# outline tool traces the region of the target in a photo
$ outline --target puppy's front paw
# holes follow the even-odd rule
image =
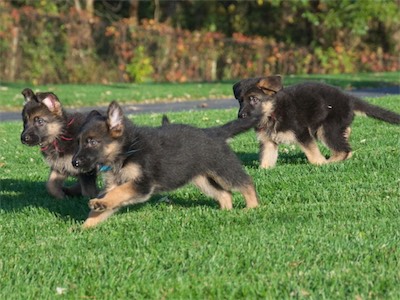
[[[64,192],[60,187],[60,189],[58,188],[50,188],[48,187],[47,189],[50,195],[56,198],[61,200],[62,199],[66,198],[66,194]]]
[[[102,212],[108,209],[109,209],[108,205],[105,201],[98,199],[93,199],[89,201],[89,208],[93,211],[98,212]]]

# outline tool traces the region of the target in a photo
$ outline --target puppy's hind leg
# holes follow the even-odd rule
[[[203,193],[213,198],[219,202],[221,209],[225,209],[229,210],[232,209],[232,197],[231,193],[223,189],[219,184],[215,182],[215,180],[210,177],[206,176],[199,176],[195,178],[192,181]]]
[[[300,144],[300,148],[302,149],[310,163],[316,165],[321,165],[327,163],[326,159],[321,153],[316,142],[313,140],[305,144]]]
[[[342,161],[348,159],[352,156],[351,147],[348,141],[351,131],[350,127],[343,129],[339,128],[335,128],[328,130],[324,130],[323,134],[324,142],[331,150],[331,156],[328,160],[328,162],[335,162]]]
[[[239,191],[241,192],[245,199],[247,208],[254,208],[258,206],[258,201],[256,192],[253,184],[251,183],[239,187]]]

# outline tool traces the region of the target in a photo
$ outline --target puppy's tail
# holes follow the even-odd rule
[[[170,121],[168,117],[164,114],[162,117],[162,126],[167,125],[171,124],[170,123]]]
[[[260,115],[256,116],[254,115],[247,118],[242,118],[231,121],[221,126],[208,128],[205,129],[209,135],[226,140],[244,132],[248,130],[256,127],[260,120],[261,116]]]
[[[398,114],[389,110],[371,104],[358,98],[354,97],[353,96],[354,109],[355,113],[358,113],[365,114],[370,117],[394,124],[400,124],[400,114]]]

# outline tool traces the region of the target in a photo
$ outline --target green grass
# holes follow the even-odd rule
[[[49,196],[43,187],[49,173],[37,149],[20,145],[19,136],[22,127],[20,122],[0,123],[1,152],[0,157],[1,200],[0,209],[0,299],[257,299],[400,299],[400,263],[400,132],[399,127],[359,116],[353,123],[351,141],[355,154],[347,162],[317,167],[311,166],[297,147],[281,145],[277,167],[271,170],[258,170],[257,152],[258,146],[253,131],[234,138],[231,145],[255,181],[261,204],[256,210],[244,210],[244,200],[235,193],[233,211],[219,211],[217,204],[190,185],[171,193],[154,196],[148,203],[128,207],[93,230],[81,230],[80,226],[88,214],[87,198],[73,198],[60,201]],[[217,125],[235,117],[236,110],[175,113],[169,115],[172,121],[190,123],[201,127]],[[400,96],[392,96],[370,101],[400,112]],[[160,114],[133,116],[137,124],[158,125],[161,120]]]
[[[106,105],[112,100],[117,100],[122,103],[155,102],[162,102],[199,99],[222,98],[233,97],[232,88],[233,82],[205,83],[186,83],[182,84],[162,83],[124,84],[120,83],[104,85],[98,84],[51,84],[34,86],[28,83],[0,83],[0,111],[9,110],[20,110],[23,102],[23,98],[21,92],[25,87],[29,87],[36,91],[51,91],[57,94],[65,107],[95,106]],[[336,85],[346,89],[357,88],[381,87],[400,83],[400,72],[394,72],[390,73],[370,73],[335,75],[324,75],[284,76],[284,84],[288,85],[308,80],[316,80]]]

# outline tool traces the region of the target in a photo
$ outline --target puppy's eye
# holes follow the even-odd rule
[[[34,120],[35,124],[38,124],[36,125],[42,126],[45,122],[45,120],[44,119],[39,117],[35,117]]]
[[[91,147],[94,147],[98,145],[99,143],[98,141],[92,138],[88,138],[87,140],[87,144]]]
[[[254,96],[250,96],[249,99],[250,99],[250,103],[253,105],[255,105],[259,103],[259,99],[258,98]]]

